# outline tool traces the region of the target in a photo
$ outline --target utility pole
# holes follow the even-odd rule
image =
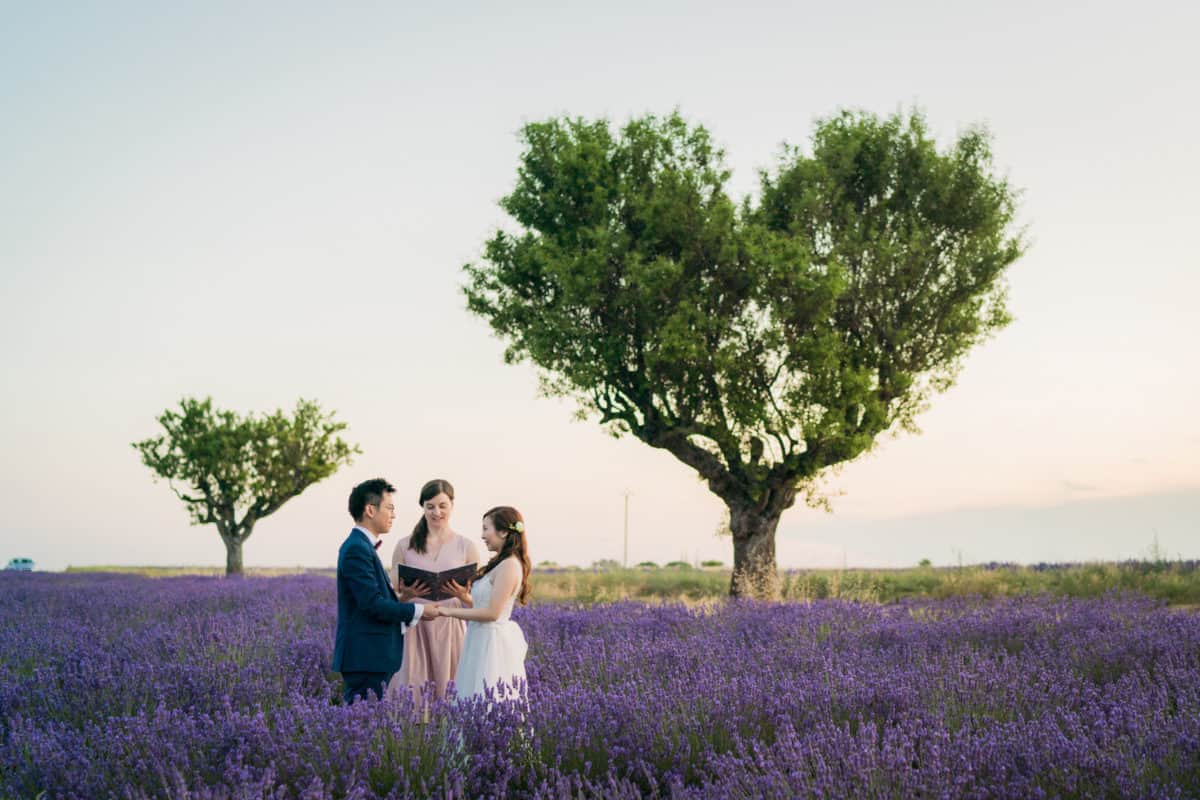
[[[629,500],[631,493],[629,490],[625,490],[624,495],[624,538],[623,561],[623,567],[628,569],[628,540],[629,518]]]

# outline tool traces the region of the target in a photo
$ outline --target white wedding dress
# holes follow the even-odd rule
[[[493,622],[468,621],[465,638],[458,664],[455,680],[457,696],[461,699],[484,695],[485,687],[493,689],[497,701],[521,700],[526,675],[524,662],[528,646],[521,628],[510,618],[520,587],[519,581],[513,595],[507,599],[497,620]],[[475,609],[487,607],[491,602],[496,569],[473,583],[470,592]],[[520,680],[521,688],[515,685]],[[503,681],[503,686],[496,688]]]

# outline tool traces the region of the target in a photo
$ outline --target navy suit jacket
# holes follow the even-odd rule
[[[400,669],[403,653],[403,636],[400,623],[411,623],[415,615],[415,604],[399,602],[370,540],[361,530],[354,529],[340,547],[337,566],[338,615],[332,666],[335,672],[363,672],[392,673]]]

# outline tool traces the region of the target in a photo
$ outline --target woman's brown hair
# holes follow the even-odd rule
[[[454,498],[454,490],[452,485],[444,479],[435,479],[427,482],[422,488],[419,494],[419,505],[423,507],[424,503],[440,494],[444,493],[452,502]],[[418,553],[425,553],[426,549],[429,530],[425,515],[423,514],[413,529],[408,548]]]
[[[483,518],[490,519],[495,530],[506,535],[500,550],[478,573],[476,579],[481,578],[510,556],[516,557],[522,568],[522,579],[517,599],[521,605],[527,604],[530,593],[530,581],[531,563],[529,558],[523,517],[517,509],[507,506],[498,506],[484,513]]]

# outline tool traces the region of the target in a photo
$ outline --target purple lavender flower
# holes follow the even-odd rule
[[[0,575],[0,798],[184,798],[917,797],[1195,797],[1200,791],[1200,616],[1170,609],[1136,596],[908,601],[886,606],[827,601],[804,604],[730,603],[711,610],[627,603],[603,607],[535,606],[516,613],[529,641],[528,704],[433,702],[427,722],[409,700],[341,705],[339,676],[329,671],[336,605],[330,577],[152,579],[121,575]]]

